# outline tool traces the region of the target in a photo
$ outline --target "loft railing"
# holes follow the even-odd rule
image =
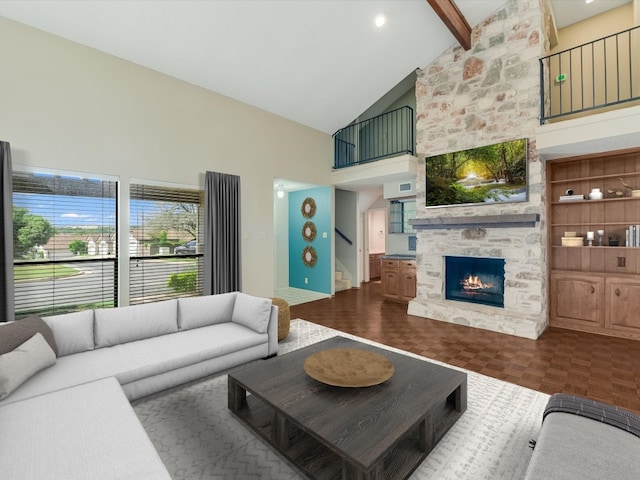
[[[347,126],[334,134],[334,170],[369,162],[396,155],[414,153],[414,123],[413,108],[405,106],[373,118]]]
[[[640,100],[640,26],[639,26],[539,59],[540,66],[541,124],[554,119]]]

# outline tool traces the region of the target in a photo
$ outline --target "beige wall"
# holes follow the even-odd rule
[[[332,160],[332,138],[328,135],[206,90],[0,17],[0,56],[2,63],[0,78],[0,138],[11,143],[14,164],[117,176],[126,190],[130,178],[202,186],[206,170],[240,175],[242,184],[243,290],[254,295],[272,296],[274,284],[274,245],[273,178],[278,177],[328,186]],[[127,236],[128,219],[123,217],[121,224],[122,235]]]
[[[550,54],[557,53],[566,49],[572,48],[587,42],[616,33],[634,26],[634,22],[633,3],[629,3],[608,11],[596,16],[563,28],[558,31],[558,45],[551,49]]]
[[[550,64],[551,114],[557,114],[627,100],[633,96],[637,96],[640,89],[640,32],[636,31],[608,39],[593,46],[587,45],[578,50],[567,50],[624,31],[634,26],[634,6],[632,2],[562,29],[558,32],[559,44],[550,52],[554,54],[564,52],[560,55],[552,58]],[[567,74],[567,80],[561,83],[553,81],[559,73]],[[576,118],[584,115],[577,113]]]

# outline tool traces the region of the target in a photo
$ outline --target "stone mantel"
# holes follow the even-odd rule
[[[540,215],[536,213],[531,214],[517,214],[474,216],[422,218],[409,220],[409,224],[416,230],[453,229],[482,228],[505,228],[534,227],[540,219]]]

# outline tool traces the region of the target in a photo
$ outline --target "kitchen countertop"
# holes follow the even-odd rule
[[[413,255],[409,254],[386,254],[380,258],[387,259],[410,260],[415,260],[417,255],[413,254]]]

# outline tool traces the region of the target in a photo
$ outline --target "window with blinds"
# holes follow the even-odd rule
[[[202,295],[203,275],[203,259],[200,227],[202,194],[202,190],[171,187],[132,182],[130,189],[130,235],[129,239],[130,273],[129,300],[130,304],[138,304],[158,301],[185,296]]]
[[[112,180],[22,171],[13,171],[13,206],[14,266],[16,318],[36,314],[45,316],[93,308],[117,306],[117,182]]]

